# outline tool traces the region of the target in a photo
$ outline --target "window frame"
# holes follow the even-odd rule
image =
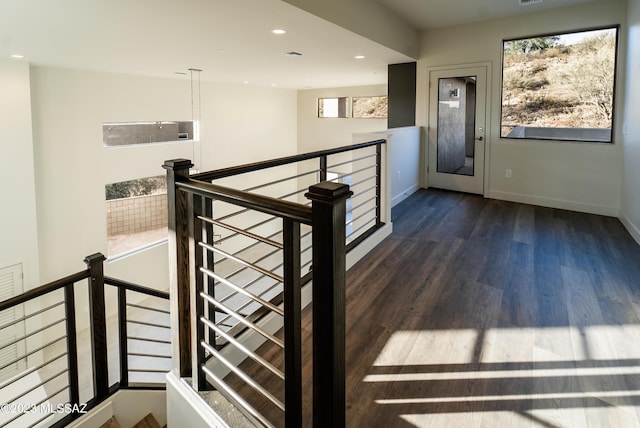
[[[110,240],[115,236],[126,235],[129,239],[137,234],[146,233],[151,234],[155,231],[161,230],[165,231],[165,227],[140,230],[136,231],[136,226],[144,223],[144,220],[140,221],[140,213],[146,209],[146,205],[152,205],[153,201],[147,204],[143,203],[136,203],[136,199],[143,201],[137,198],[165,195],[165,200],[167,196],[166,176],[162,175],[143,177],[105,184],[105,215],[107,260],[113,261],[153,248],[168,241],[168,218],[167,216],[166,233],[158,239],[149,239],[136,246],[129,246],[125,249],[114,253]],[[107,187],[119,184],[125,184],[150,179],[161,179],[165,178],[164,185],[164,191],[157,192],[158,188],[153,189],[150,193],[138,195],[131,195],[124,197],[109,197]],[[143,216],[147,222],[156,223],[168,215],[168,207],[163,203],[160,209],[160,214],[153,214],[149,216]],[[113,227],[124,228],[120,233],[111,234],[110,231]],[[123,212],[123,215],[114,214],[110,214],[110,207]],[[111,201],[117,205],[117,201],[122,201],[120,210],[117,206],[110,204]],[[114,225],[118,222],[118,226]]]
[[[147,146],[160,144],[183,143],[193,142],[195,139],[196,125],[196,120],[191,120],[181,121],[177,120],[173,121],[164,120],[162,121],[143,121],[121,122],[102,122],[103,148],[108,149]],[[171,124],[176,124],[178,128],[176,138],[167,140],[143,142],[130,142],[119,144],[108,144],[107,142],[109,138],[107,132],[111,131],[111,127],[120,128],[139,126],[157,126],[161,129],[163,125],[169,125]],[[191,133],[179,131],[185,126],[192,131]],[[180,136],[186,133],[186,138]]]
[[[616,114],[616,99],[619,73],[618,72],[620,52],[620,34],[621,24],[610,25],[575,29],[544,33],[527,36],[523,36],[503,39],[501,49],[500,100],[499,126],[499,139],[512,141],[527,140],[582,143],[615,144]],[[600,139],[576,138],[566,138],[550,137],[546,138],[538,136],[528,137],[511,137],[502,135],[503,124],[505,65],[505,44],[509,42],[546,37],[567,35],[602,30],[615,30],[615,44],[613,56],[613,73],[611,111],[611,121],[610,136],[608,142]],[[606,128],[574,128],[577,129],[608,129]],[[565,129],[561,127],[548,127],[547,129]]]
[[[349,114],[351,110],[351,97],[345,96],[333,96],[331,97],[318,97],[316,103],[316,115],[318,119],[341,119],[350,118]],[[321,115],[321,100],[333,100],[338,100],[338,116],[327,116]],[[340,100],[344,100],[344,116],[340,116]]]

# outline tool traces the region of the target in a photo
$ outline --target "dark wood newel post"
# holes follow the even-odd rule
[[[346,218],[346,201],[352,194],[347,185],[330,182],[323,182],[310,187],[306,197],[312,201],[313,271],[313,427],[343,428],[346,423],[345,394],[345,298],[346,264],[345,228]]]
[[[104,283],[104,272],[103,263],[106,258],[101,252],[85,257],[84,261],[87,265],[90,273],[89,282],[89,302],[90,324],[93,364],[93,381],[95,397],[99,403],[109,395],[109,383],[107,353]]]
[[[126,298],[127,290],[122,287],[118,287],[118,331],[120,351],[120,387],[128,387],[129,380],[128,373],[129,372],[128,365],[128,338],[127,315],[127,306]]]
[[[283,255],[284,290],[283,297],[285,314],[284,321],[285,360],[285,428],[301,427],[303,418],[302,411],[302,345],[301,322],[301,244],[300,223],[285,218],[283,222],[283,240],[284,244]]]
[[[78,351],[77,344],[77,331],[75,307],[75,303],[74,284],[68,284],[64,286],[65,303],[65,311],[67,335],[67,359],[69,371],[69,402],[72,404],[80,404],[79,387]]]
[[[185,192],[177,192],[176,183],[189,177],[189,170],[193,165],[190,160],[183,159],[167,160],[162,167],[167,170],[168,227],[169,231],[170,298],[173,349],[172,353],[174,369],[178,370],[180,377],[190,377],[192,372],[191,367],[191,342],[190,309],[189,232],[189,219],[188,214],[189,198]]]

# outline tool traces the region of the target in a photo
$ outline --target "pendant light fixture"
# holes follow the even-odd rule
[[[192,151],[192,162],[195,166],[191,169],[191,173],[198,173],[202,167],[202,144],[200,136],[201,108],[201,69],[190,68],[191,94],[191,104],[193,128]]]

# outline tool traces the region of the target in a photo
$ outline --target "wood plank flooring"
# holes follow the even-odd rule
[[[347,307],[347,427],[640,427],[640,249],[617,219],[487,199],[477,196],[431,189],[419,191],[393,209],[394,233],[348,272]],[[311,313],[304,311],[304,327],[305,426],[311,426]],[[261,382],[267,383],[275,395],[282,399],[282,392],[248,362],[241,367]],[[252,398],[258,410],[277,419],[281,414],[268,403]],[[281,365],[274,349],[264,346],[259,352]]]

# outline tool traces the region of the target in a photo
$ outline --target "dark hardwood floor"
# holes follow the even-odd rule
[[[348,272],[347,307],[347,426],[353,427],[640,427],[640,249],[617,219],[487,199],[478,196],[430,189],[419,191],[393,209],[394,233]],[[311,391],[310,312],[304,312],[304,375],[306,391]],[[249,363],[243,363],[243,369],[260,381],[270,382]],[[305,426],[311,426],[310,394],[305,393]],[[256,407],[267,414],[279,415],[270,404],[255,400]],[[274,350],[265,345],[259,352],[281,364]]]

